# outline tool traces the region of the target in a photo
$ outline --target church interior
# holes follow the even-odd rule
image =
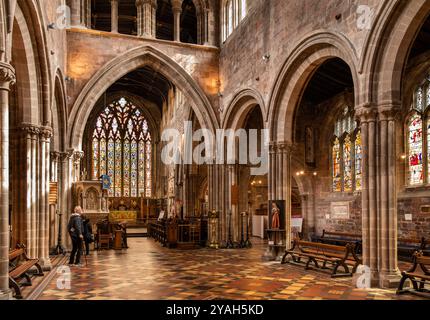
[[[421,0],[23,0],[0,0],[0,300],[425,300],[430,298],[430,0]],[[76,246],[80,262],[67,263]],[[72,224],[77,215],[83,229]],[[72,236],[78,229],[82,238]]]

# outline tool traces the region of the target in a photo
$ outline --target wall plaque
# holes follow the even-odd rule
[[[349,219],[350,217],[350,202],[333,202],[335,203],[331,203],[331,218],[334,219]]]

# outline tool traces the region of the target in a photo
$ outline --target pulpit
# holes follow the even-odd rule
[[[102,185],[100,181],[82,181],[74,184],[74,205],[77,206],[78,205],[82,207],[83,213],[93,224],[108,217],[109,213],[108,202],[108,196],[106,191],[102,190]]]

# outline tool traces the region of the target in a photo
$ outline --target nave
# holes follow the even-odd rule
[[[253,239],[254,245],[250,250],[220,250],[204,249],[188,251],[174,251],[161,247],[151,239],[138,238],[129,240],[130,248],[126,251],[95,251],[88,258],[88,265],[81,268],[71,267],[71,290],[62,290],[57,288],[58,269],[54,268],[42,283],[37,287],[24,289],[24,296],[40,300],[398,300],[422,299],[412,295],[396,296],[395,290],[375,289],[356,289],[351,278],[332,279],[329,274],[314,271],[310,272],[292,265],[282,265],[278,262],[263,262],[261,258],[267,246],[264,241]],[[38,296],[32,292],[42,290]]]

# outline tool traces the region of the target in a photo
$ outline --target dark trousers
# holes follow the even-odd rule
[[[82,239],[74,237],[72,237],[72,246],[73,246],[70,258],[69,264],[79,264],[82,253]],[[75,254],[76,256],[76,261],[75,258]]]
[[[90,241],[85,241],[85,245],[86,253],[87,257],[90,253]]]

